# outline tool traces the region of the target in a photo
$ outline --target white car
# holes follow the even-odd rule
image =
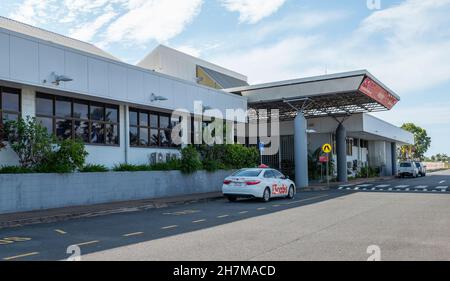
[[[222,189],[223,195],[233,202],[237,200],[237,198],[259,198],[266,202],[267,202],[272,198],[283,197],[292,199],[295,195],[296,191],[295,183],[278,171],[274,169],[266,168],[252,168],[250,169],[243,169],[236,172],[224,180]]]
[[[415,178],[420,174],[420,171],[415,162],[411,161],[406,161],[400,163],[397,173],[397,176],[403,178],[407,176],[411,176]]]

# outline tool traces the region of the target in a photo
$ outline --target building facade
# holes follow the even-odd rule
[[[263,99],[270,105],[271,96],[284,95],[286,83],[282,82],[267,87],[249,86],[246,76],[164,46],[159,46],[136,66],[122,62],[106,52],[90,44],[4,18],[0,18],[0,122],[16,120],[20,117],[35,117],[48,131],[60,138],[80,138],[86,143],[89,154],[86,162],[110,167],[119,163],[142,164],[166,160],[179,155],[179,147],[171,139],[171,130],[180,121],[171,117],[173,110],[183,109],[193,116],[199,113],[194,107],[199,101],[202,107],[200,113],[208,116],[209,109],[215,109],[225,113],[227,109],[246,111],[249,107],[257,106]],[[394,173],[393,154],[399,144],[413,143],[412,135],[399,128],[365,113],[370,111],[374,103],[380,103],[376,96],[370,96],[370,103],[361,106],[364,110],[355,112],[348,106],[345,124],[347,129],[345,165],[349,175],[366,165],[381,167],[386,175]],[[325,143],[332,143],[336,152],[336,129],[338,124],[331,110],[324,115],[308,116],[306,127],[312,132],[307,136],[306,149],[312,152]],[[279,141],[281,145],[277,155],[265,156],[265,161],[289,174],[295,164],[295,122],[292,118],[281,120]],[[367,72],[337,75],[333,75],[296,82],[303,87],[296,99],[317,95],[316,88],[325,89],[333,82],[344,91],[340,83],[348,83],[349,78],[357,89],[363,81],[357,77],[372,77]],[[0,151],[0,165],[17,165],[18,158],[10,148]],[[351,88],[348,100],[359,104],[362,98],[360,90]],[[289,104],[278,103],[276,107],[282,111],[289,108]],[[329,91],[321,95],[329,97],[337,92]],[[258,98],[259,91],[264,91],[264,98]]]

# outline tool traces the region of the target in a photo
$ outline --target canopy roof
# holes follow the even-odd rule
[[[365,70],[356,71],[312,77],[278,82],[227,89],[226,91],[247,97],[250,108],[259,109],[280,109],[280,120],[287,120],[295,118],[298,110],[303,110],[305,117],[350,115],[356,113],[373,112],[389,110],[393,108],[398,101],[400,101],[400,97]]]

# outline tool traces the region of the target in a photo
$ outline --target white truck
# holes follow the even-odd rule
[[[404,162],[400,162],[399,168],[398,169],[397,176],[403,178],[407,176],[411,176],[415,178],[419,176],[420,172],[420,171],[415,162],[413,161],[408,161]]]

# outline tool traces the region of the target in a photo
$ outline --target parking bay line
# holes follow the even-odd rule
[[[40,253],[38,252],[29,252],[31,253],[27,253],[19,255],[3,258],[3,260],[10,260],[26,257],[37,255]]]
[[[68,233],[60,229],[55,229],[55,233],[56,232],[62,235],[66,234]]]
[[[199,223],[204,222],[207,220],[205,219],[199,219],[201,220],[192,221],[192,223]]]
[[[98,243],[101,241],[95,240],[91,241],[80,243],[74,245],[78,246],[84,246]]]
[[[169,225],[171,226],[167,226],[160,228],[163,230],[172,229],[178,227],[178,225]]]
[[[249,212],[247,211],[243,211],[239,212],[239,214],[245,214]]]
[[[136,232],[132,233],[124,234],[123,237],[127,237],[136,236],[144,234],[144,232]]]
[[[216,218],[225,218],[230,216],[228,215],[221,215]]]

